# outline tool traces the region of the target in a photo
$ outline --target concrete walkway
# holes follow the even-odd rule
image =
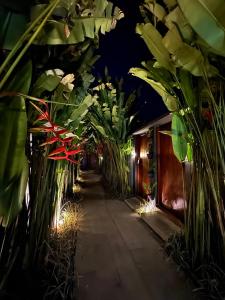
[[[91,172],[86,172],[83,174],[84,182],[84,187],[82,191],[84,199],[81,203],[81,208],[84,215],[78,235],[78,245],[76,258],[79,281],[79,300],[190,300],[195,299],[192,293],[191,288],[184,276],[177,272],[177,266],[171,261],[165,255],[159,241],[146,225],[121,201],[109,198],[103,189],[100,183],[100,176],[96,175]]]

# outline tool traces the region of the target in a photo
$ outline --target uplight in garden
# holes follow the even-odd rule
[[[157,208],[155,204],[155,200],[153,200],[149,198],[146,202],[146,200],[142,203],[141,203],[139,208],[136,210],[139,215],[143,214],[148,213],[146,214],[150,213],[153,213],[157,211]]]

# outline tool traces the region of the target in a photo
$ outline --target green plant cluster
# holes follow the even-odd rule
[[[2,162],[0,169],[0,216],[1,222],[0,245],[0,289],[10,288],[9,284],[16,275],[29,277],[40,268],[48,252],[47,244],[51,227],[55,225],[59,216],[61,206],[68,196],[76,179],[78,167],[61,160],[51,161],[46,159],[53,146],[45,141],[49,136],[46,132],[36,133],[29,131],[34,125],[37,115],[30,103],[40,103],[40,98],[44,98],[49,107],[49,114],[53,123],[67,128],[77,144],[82,144],[82,133],[86,130],[83,120],[94,101],[93,97],[87,92],[94,79],[90,69],[98,58],[95,53],[99,40],[99,35],[104,34],[115,28],[117,21],[123,17],[123,13],[106,0],[85,1],[51,0],[41,4],[37,4],[32,7],[30,18],[17,42],[12,35],[11,51],[6,51],[0,69],[0,111],[1,115],[0,132],[1,153],[0,158]],[[49,68],[48,61],[53,61],[54,68]]]
[[[128,159],[132,149],[130,140],[129,139],[129,130],[133,117],[128,114],[130,105],[134,99],[134,95],[132,94],[126,99],[125,95],[118,86],[117,90],[111,83],[102,83],[94,88],[95,96],[95,104],[90,108],[89,119],[90,125],[93,129],[96,142],[104,145],[103,152],[102,170],[105,181],[114,193],[125,197],[130,191],[128,176],[129,171],[128,164]]]
[[[225,266],[225,227],[224,208],[225,140],[224,122],[225,118],[224,85],[224,58],[225,54],[224,33],[224,20],[221,15],[225,8],[223,1],[195,1],[179,0],[158,2],[153,0],[146,0],[141,8],[146,23],[136,25],[136,31],[143,39],[155,60],[143,63],[143,68],[134,68],[130,70],[131,74],[144,80],[152,86],[162,98],[166,106],[172,115],[172,125],[170,134],[172,138],[174,152],[180,162],[191,163],[191,186],[186,186],[187,202],[187,207],[185,219],[185,233],[186,248],[196,265],[205,264],[212,255],[218,264]]]

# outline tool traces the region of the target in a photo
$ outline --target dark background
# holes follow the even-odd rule
[[[139,5],[143,2],[138,0],[113,0],[112,2],[124,12],[125,17],[118,22],[116,28],[112,31],[104,36],[101,35],[99,53],[102,57],[96,63],[94,71],[96,75],[104,76],[104,70],[106,65],[112,78],[124,78],[124,88],[128,94],[134,90],[139,90],[136,103],[133,108],[133,112],[138,111],[135,127],[137,128],[156,118],[157,118],[165,114],[167,110],[162,100],[149,85],[142,80],[128,74],[129,69],[132,67],[140,67],[142,61],[150,60],[152,57],[143,40],[135,32],[136,23],[144,22],[139,10]]]

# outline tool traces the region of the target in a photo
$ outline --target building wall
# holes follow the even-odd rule
[[[184,189],[184,175],[185,177],[185,183],[189,182],[186,177],[190,178],[190,170],[182,165],[175,156],[173,152],[172,141],[170,136],[159,132],[164,130],[169,131],[171,130],[171,122],[167,122],[166,124],[158,126],[157,124],[151,127],[152,130],[144,133],[145,134],[137,134],[134,136],[135,144],[135,149],[136,155],[134,161],[135,177],[134,175],[135,183],[135,194],[146,199],[146,193],[143,185],[144,183],[148,184],[151,182],[155,187],[154,195],[151,195],[154,199],[156,195],[156,201],[157,205],[170,211],[182,220],[184,215],[184,210],[186,205]]]
[[[144,187],[144,183],[147,184],[149,183],[149,174],[148,176],[149,168],[149,161],[147,155],[149,147],[149,139],[146,133],[145,135],[141,135],[136,137],[135,148],[136,155],[135,160],[135,170],[136,186],[135,188],[136,194],[142,197],[146,198],[146,195]]]
[[[182,219],[185,205],[184,192],[183,175],[182,164],[178,161],[173,152],[171,137],[167,135],[160,133],[160,131],[165,130],[170,130],[171,126],[169,123],[160,127],[157,131],[157,158],[158,164],[158,204],[170,210],[175,213],[179,217]]]

